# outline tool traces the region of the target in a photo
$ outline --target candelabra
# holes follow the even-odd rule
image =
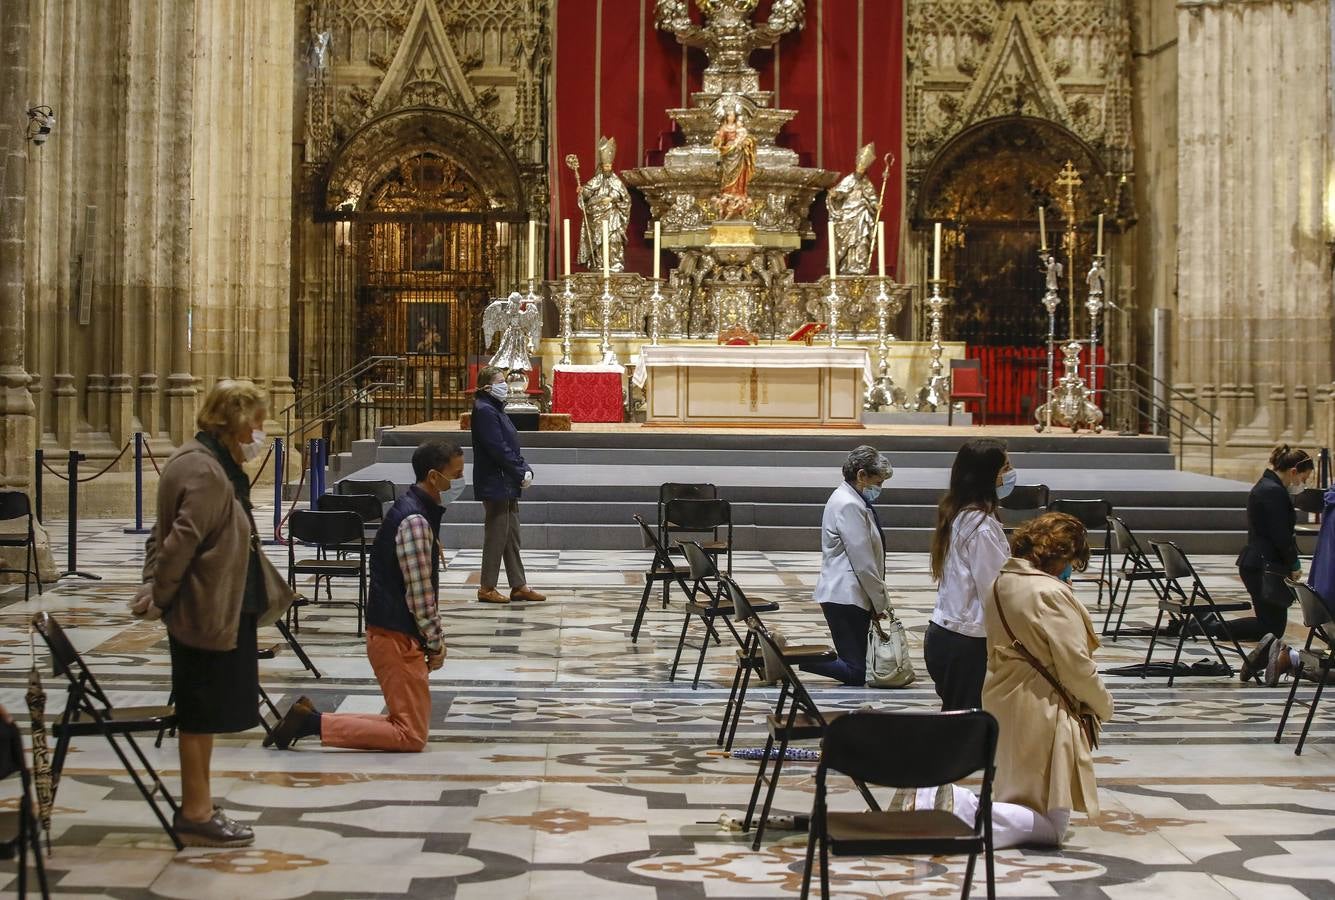
[[[567,366],[573,365],[572,348],[573,314],[573,308],[575,297],[572,287],[571,273],[567,273],[564,282],[564,289],[559,299],[562,317],[562,354],[558,365]]]
[[[931,337],[929,375],[917,394],[916,410],[936,412],[938,407],[949,402],[948,377],[943,374],[942,351],[942,309],[950,301],[940,295],[941,287],[944,283],[940,278],[934,278],[929,281],[931,288],[931,295],[926,302],[929,310],[930,331]]]
[[[1090,329],[1088,375],[1091,398],[1097,406],[1097,350],[1099,339],[1099,326],[1104,306],[1105,274],[1103,253],[1097,253],[1093,258],[1087,278],[1089,293],[1085,306],[1090,318]]]
[[[619,360],[611,342],[611,324],[613,296],[610,291],[610,278],[605,275],[603,281],[603,290],[600,300],[601,322],[601,341],[600,345],[601,363],[607,366],[620,366]]]
[[[879,281],[879,291],[874,299],[877,317],[878,337],[877,350],[879,360],[876,379],[867,390],[864,400],[864,408],[870,411],[877,411],[886,406],[901,406],[905,403],[904,390],[894,383],[889,371],[889,358],[890,346],[895,340],[895,336],[889,332],[889,319],[898,315],[903,302],[897,293],[893,298],[886,290],[886,282],[882,277]]]
[[[837,276],[831,275],[829,279],[829,293],[824,299],[827,309],[828,327],[830,346],[834,348],[839,346],[838,318],[839,314],[840,298],[837,292]]]
[[[655,277],[653,281],[653,291],[650,297],[650,345],[655,346],[659,345],[660,329],[661,306],[664,299],[661,292],[661,285],[662,279]]]
[[[1046,402],[1035,411],[1036,417],[1035,429],[1040,432],[1052,428],[1052,399],[1054,395],[1055,375],[1055,313],[1061,302],[1057,288],[1061,274],[1062,266],[1056,260],[1054,255],[1045,249],[1040,252],[1047,275],[1046,288],[1041,303],[1048,313]]]

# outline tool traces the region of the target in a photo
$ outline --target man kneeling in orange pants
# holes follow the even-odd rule
[[[318,735],[325,746],[366,750],[420,752],[427,742],[430,713],[429,672],[441,668],[445,655],[438,609],[439,577],[436,562],[440,547],[438,537],[444,506],[463,491],[463,451],[455,444],[432,442],[419,446],[411,459],[417,483],[395,502],[379,529],[370,554],[370,588],[366,611],[367,653],[389,711],[388,716],[320,713],[304,698],[293,704],[264,744],[286,749],[298,738]]]

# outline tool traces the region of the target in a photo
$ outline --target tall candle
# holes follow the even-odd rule
[[[885,274],[885,224],[883,220],[877,222],[877,241],[878,277],[884,280]]]
[[[564,268],[564,272],[567,277],[571,274],[571,248],[570,219],[566,217],[563,221]]]
[[[1038,208],[1040,235],[1040,246],[1043,251],[1047,250],[1045,218],[1045,207],[1040,205]]]
[[[1097,255],[1103,255],[1104,216],[1101,212],[1098,216],[1097,225]]]
[[[536,276],[536,221],[531,218],[528,222],[528,277],[530,281],[535,280]]]
[[[836,268],[837,263],[836,258],[836,243],[835,226],[832,221],[827,223],[828,250],[829,266],[829,273],[831,280],[835,279],[837,275]]]
[[[655,280],[660,279],[661,269],[661,255],[660,251],[661,237],[661,223],[658,221],[654,221],[654,237],[653,239],[654,245],[653,276]]]
[[[941,246],[942,242],[942,226],[940,222],[934,224],[934,242],[933,265],[933,279],[939,281],[940,277]]]
[[[603,275],[604,279],[610,278],[610,260],[609,243],[610,239],[609,224],[605,219],[602,223],[602,246],[603,268]]]

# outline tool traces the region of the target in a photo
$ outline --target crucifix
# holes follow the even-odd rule
[[[1076,319],[1074,278],[1075,272],[1076,236],[1075,189],[1084,183],[1080,175],[1069,159],[1054,182],[1059,194],[1064,187],[1065,197],[1061,200],[1066,220],[1066,229],[1064,238],[1067,254],[1066,270],[1068,278],[1069,327],[1069,339],[1075,340],[1075,323]]]

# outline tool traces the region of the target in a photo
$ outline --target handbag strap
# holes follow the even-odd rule
[[[1010,641],[1010,646],[1019,652],[1028,663],[1047,680],[1072,716],[1079,720],[1080,716],[1078,705],[1056,678],[1023,644],[1015,635],[1009,625],[1001,604],[997,587],[998,578],[993,585],[993,600],[1001,623]]]

